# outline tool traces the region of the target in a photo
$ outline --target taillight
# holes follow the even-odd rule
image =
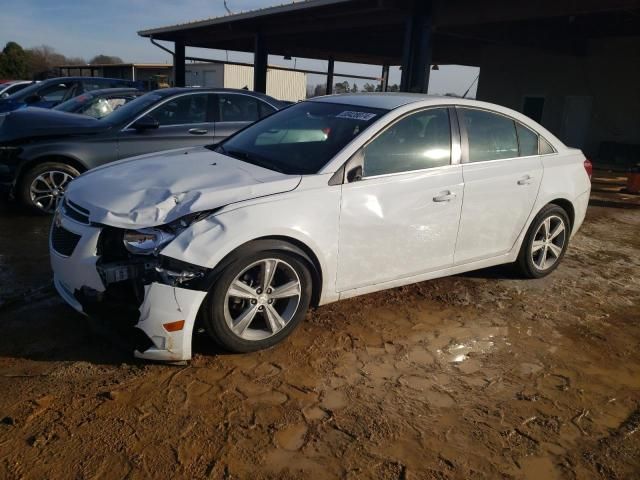
[[[587,174],[590,180],[592,179],[593,170],[593,166],[591,161],[587,158],[584,162],[584,167]]]

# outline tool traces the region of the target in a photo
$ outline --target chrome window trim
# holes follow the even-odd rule
[[[219,92],[210,92],[219,95],[240,95],[248,97],[256,100],[265,103],[273,108],[277,111],[280,110],[276,106],[261,98],[257,96],[251,95],[245,93],[239,92],[233,92],[221,91]]]
[[[537,131],[520,121],[504,113],[482,107],[462,105],[455,105],[457,115],[458,113],[458,109],[465,109],[482,111],[506,118],[514,123],[514,128],[516,135],[516,139],[518,143],[518,150],[520,150],[519,138],[517,134],[517,129],[515,128],[515,124],[519,124],[535,133],[538,137],[538,151],[540,151],[540,139],[543,138],[552,147],[554,151],[553,153],[522,156],[511,157],[473,162],[469,162],[469,156],[468,133],[464,121],[459,121],[459,125],[463,147],[462,164],[480,164],[491,163],[499,161],[538,157],[545,157],[558,154],[557,148]],[[464,117],[464,112],[461,112],[461,116]]]
[[[371,176],[364,176],[356,182],[350,182],[355,183],[376,178],[380,178],[418,172],[429,171],[459,165],[461,159],[460,154],[461,150],[460,143],[461,138],[457,120],[457,116],[453,116],[451,111],[456,105],[445,105],[443,104],[417,108],[401,115],[395,118],[378,131],[361,146],[358,150],[345,164],[345,177],[343,181],[344,184],[351,183],[346,180],[346,173],[349,169],[349,163],[355,158],[371,143],[395,124],[410,116],[424,111],[436,109],[442,109],[447,110],[450,128],[450,163],[446,165],[413,170],[409,170]],[[453,157],[455,152],[456,158]]]
[[[251,95],[239,92],[211,91],[203,91],[193,90],[195,91],[185,92],[171,96],[150,107],[120,130],[122,132],[129,130],[136,121],[168,102],[177,98],[188,95],[218,95],[222,94],[241,95],[263,102],[278,111],[278,108],[270,103],[258,97]],[[209,122],[205,121],[205,122],[190,123],[186,124],[164,125],[158,128],[169,127],[173,127],[207,123],[217,123],[214,121]]]
[[[436,172],[441,170],[450,169],[454,167],[460,167],[461,169],[461,164],[450,164],[436,167],[432,167],[420,169],[410,170],[377,175],[373,176],[363,177],[359,180],[355,182],[345,182],[345,184],[355,184],[371,180],[379,179],[389,177],[393,177],[402,175],[415,174],[430,172]]]

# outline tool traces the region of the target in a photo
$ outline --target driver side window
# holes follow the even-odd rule
[[[448,108],[431,108],[407,116],[389,127],[363,149],[363,176],[368,177],[387,174],[413,171],[449,165],[451,160],[451,132]]]

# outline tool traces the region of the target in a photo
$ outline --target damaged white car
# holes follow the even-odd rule
[[[125,320],[135,327],[135,355],[147,359],[175,361],[191,359],[193,327],[199,322],[217,343],[230,351],[245,352],[270,347],[290,334],[312,305],[320,305],[352,296],[503,263],[516,263],[526,277],[542,277],[556,268],[585,215],[590,189],[590,165],[580,151],[566,147],[547,130],[515,111],[476,101],[405,94],[363,94],[325,97],[299,103],[259,121],[216,146],[176,150],[129,159],[90,171],[71,183],[55,215],[50,236],[51,259],[57,291],[74,308],[89,315],[109,314],[110,320]]]

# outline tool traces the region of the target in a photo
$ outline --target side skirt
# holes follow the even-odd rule
[[[429,280],[458,274],[466,272],[514,262],[517,257],[517,249],[515,256],[513,251],[500,256],[455,266],[418,275],[399,279],[340,292],[339,296],[339,300],[350,298],[361,295],[420,282]]]

